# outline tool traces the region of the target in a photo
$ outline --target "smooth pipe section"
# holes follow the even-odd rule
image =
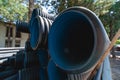
[[[48,47],[51,57],[56,64],[62,69],[69,72],[76,73],[80,73],[84,72],[89,71],[94,67],[105,51],[108,46],[110,42],[106,32],[102,23],[98,17],[91,11],[83,7],[72,7],[70,8],[65,10],[60,14],[57,17],[53,23],[50,30],[48,38]]]
[[[29,23],[20,21],[17,21],[16,24],[16,30],[17,32],[30,33],[29,28]]]

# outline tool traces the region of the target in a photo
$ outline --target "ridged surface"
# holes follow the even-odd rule
[[[29,23],[21,21],[17,21],[16,24],[16,28],[17,32],[19,32],[30,33],[29,28]]]

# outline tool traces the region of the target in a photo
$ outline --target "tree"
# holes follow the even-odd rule
[[[23,2],[23,0],[0,0],[0,19],[1,21],[10,22],[14,22],[18,19],[23,20],[23,21],[27,20],[27,16],[25,16],[29,14],[28,13],[27,14],[28,10],[26,6]]]
[[[53,10],[51,10],[52,14],[54,10],[56,14],[60,13],[62,11],[67,8],[74,6],[83,6],[91,10],[97,14],[98,16],[101,15],[102,15],[108,12],[109,10],[109,9],[114,2],[116,0],[47,0],[47,2],[43,1],[46,3],[47,7],[49,6],[53,6],[52,7]]]
[[[34,0],[29,0],[29,6],[28,19],[30,20],[31,15],[34,8]]]
[[[120,20],[120,1],[117,1],[109,10],[109,12],[104,15],[101,15],[100,18],[102,21],[108,33],[110,40],[112,39],[118,29],[119,27],[120,29],[120,24],[119,26]]]
[[[93,6],[91,10],[97,14],[99,16],[106,14],[108,11],[109,13],[109,10],[113,4],[114,4],[115,0],[96,0],[93,4]]]
[[[110,39],[112,39],[112,37],[119,26],[120,25],[118,25],[120,21],[118,20],[119,18],[119,12],[120,14],[119,10],[120,11],[118,8],[120,8],[119,4],[120,4],[119,2],[118,4],[119,0],[116,5],[117,6],[113,6],[112,7],[113,3],[114,5],[116,0],[56,0],[58,1],[54,0],[47,0],[49,5],[47,6],[53,6],[54,8],[54,12],[55,10],[57,14],[64,10],[64,9],[74,6],[83,6],[91,10],[95,13],[96,13],[96,15],[100,17],[103,23],[106,27],[105,27],[108,32]],[[113,26],[114,23],[114,26],[117,26],[115,27],[113,27]],[[49,4],[51,3],[52,5]],[[117,17],[118,19],[116,19]],[[116,15],[116,18],[115,17]]]
[[[83,6],[89,8],[87,7],[92,7],[91,4],[95,1],[91,0],[58,0],[60,4],[59,4],[58,8],[58,12],[60,12],[66,8],[68,8],[74,6]]]
[[[0,21],[3,22],[7,22],[9,24],[8,27],[13,26],[11,25],[14,21],[15,23],[19,18],[19,20],[23,20],[23,21],[27,20],[27,16],[26,16],[28,13],[27,14],[28,10],[24,3],[23,4],[23,0],[0,0]],[[10,29],[9,27],[8,34],[8,47],[10,47]]]

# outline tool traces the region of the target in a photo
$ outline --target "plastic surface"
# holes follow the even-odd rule
[[[31,24],[30,29],[30,34],[31,32],[30,39],[30,44],[33,50],[35,50],[42,47],[46,47],[47,45],[47,41],[48,33],[49,29],[52,24],[51,25],[52,21],[46,18],[39,16],[38,16],[35,18],[34,19]]]
[[[57,17],[53,23],[50,30],[48,40],[48,48],[50,52],[50,54],[53,60],[60,68],[69,72],[77,73],[82,72],[88,71],[95,66],[97,62],[100,58],[108,46],[110,42],[106,32],[101,22],[97,16],[91,11],[85,8],[81,7],[73,7],[68,9],[67,9],[57,16]]]
[[[16,31],[19,32],[30,33],[29,28],[29,23],[20,21],[17,21],[16,24]]]

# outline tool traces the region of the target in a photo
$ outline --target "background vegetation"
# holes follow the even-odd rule
[[[42,8],[44,6],[48,12],[49,13],[55,15],[59,14],[62,11],[67,8],[74,6],[82,6],[86,7],[91,10],[100,18],[103,23],[108,34],[110,39],[112,39],[116,32],[120,27],[119,22],[120,24],[120,0],[0,0],[0,21],[5,22],[10,22],[14,23],[15,22],[19,19],[20,20],[27,21],[31,18],[30,17],[32,11],[35,7],[39,7]]]

